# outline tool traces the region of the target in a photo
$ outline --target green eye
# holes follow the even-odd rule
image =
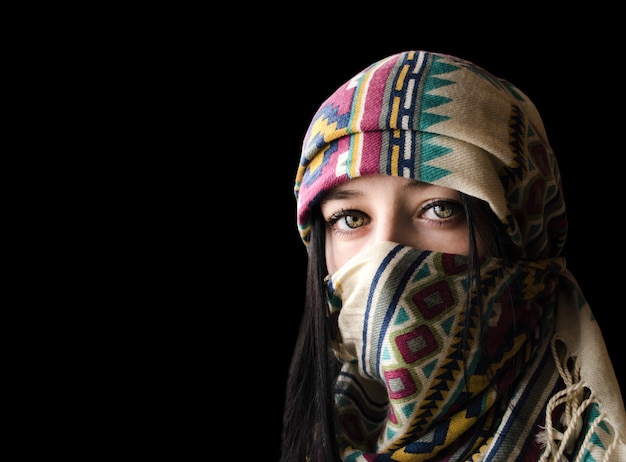
[[[456,210],[456,207],[452,205],[454,204],[442,202],[432,207],[433,212],[440,218],[444,219],[448,218],[454,214]]]
[[[434,220],[438,220],[447,221],[465,215],[461,205],[457,202],[452,200],[436,200],[424,206],[423,213],[423,217]]]
[[[342,210],[333,214],[327,221],[327,226],[333,228],[337,231],[350,231],[365,226],[368,221],[367,215],[355,210]]]
[[[353,229],[363,226],[364,222],[364,218],[362,216],[354,215],[345,215],[341,221],[343,221],[348,228]]]

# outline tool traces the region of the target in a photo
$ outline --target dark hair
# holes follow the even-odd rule
[[[283,419],[281,462],[332,462],[341,460],[336,436],[333,392],[333,386],[341,365],[335,358],[329,344],[334,327],[328,315],[324,278],[327,274],[325,256],[325,223],[318,205],[311,210],[312,224],[308,254],[305,306],[289,370]],[[467,219],[469,236],[469,277],[474,286],[480,283],[478,245],[479,241],[483,245],[488,255],[509,259],[515,259],[518,253],[500,221],[485,201],[461,193],[461,199]],[[466,332],[459,348],[464,347]],[[470,312],[466,310],[466,326]],[[480,304],[480,297],[472,303]],[[470,304],[469,294],[466,303]]]

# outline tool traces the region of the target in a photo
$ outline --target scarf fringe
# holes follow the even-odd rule
[[[555,335],[551,342],[551,350],[557,369],[565,384],[565,388],[554,395],[548,402],[546,412],[545,427],[537,436],[537,441],[545,448],[538,462],[568,462],[570,459],[564,455],[565,451],[572,452],[575,444],[582,430],[583,424],[582,416],[591,404],[598,403],[592,391],[587,388],[580,376],[580,365],[575,362],[571,371],[567,364],[570,359],[575,360],[567,350],[564,355],[560,356],[557,350],[557,341],[564,345],[559,336]],[[581,462],[585,454],[590,453],[593,446],[591,440],[597,427],[605,419],[605,414],[601,412],[590,425],[582,441],[574,462]],[[565,405],[565,410],[561,416],[560,423],[565,430],[563,433],[553,426],[552,419],[553,412],[561,405]],[[602,462],[609,462],[611,454],[618,442],[613,433],[613,439],[610,445],[606,448]],[[589,395],[586,399],[582,399],[588,390]]]

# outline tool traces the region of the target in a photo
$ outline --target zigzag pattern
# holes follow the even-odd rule
[[[358,369],[358,362],[346,358],[342,377],[338,384],[336,401],[351,441],[357,446],[385,448],[385,453],[412,454],[410,461],[419,454],[429,454],[429,458],[444,450],[464,432],[477,427],[482,429],[468,445],[472,450],[485,443],[489,429],[498,424],[494,418],[500,396],[498,390],[508,389],[520,369],[531,357],[541,336],[539,332],[542,307],[533,305],[523,308],[524,300],[544,299],[555,289],[554,275],[562,270],[562,263],[554,261],[520,264],[487,258],[481,266],[481,286],[475,287],[467,337],[463,338],[464,311],[459,309],[464,303],[468,288],[466,257],[419,250],[398,245],[379,265],[375,272],[377,283],[363,322],[367,327],[361,358],[362,370]],[[521,305],[509,306],[513,298]],[[405,460],[398,456],[388,460]],[[368,440],[375,436],[377,441]]]
[[[344,84],[322,104],[309,127],[304,142],[294,188],[298,204],[298,227],[304,242],[308,243],[310,228],[309,208],[317,203],[325,191],[352,178],[374,174],[400,176],[453,188],[487,201],[505,225],[511,238],[525,258],[542,258],[557,255],[563,247],[567,230],[558,166],[543,131],[543,125],[532,103],[515,86],[490,74],[481,68],[461,59],[433,53],[409,51],[389,57],[371,65]]]
[[[434,374],[435,379],[429,386],[429,391],[421,401],[423,403],[402,429],[402,436],[389,446],[389,450],[396,450],[414,439],[416,435],[422,434],[436,419],[442,417],[442,410],[446,409],[445,403],[452,401],[454,395],[459,404],[471,400],[471,395],[464,391],[465,382],[463,378],[465,359],[476,355],[476,339],[479,334],[479,316],[475,313],[469,317],[468,339],[464,342],[463,334],[464,312],[460,312],[455,319],[454,332],[450,336],[453,340],[447,348],[448,354],[439,364],[437,370]],[[458,436],[453,432],[449,434],[436,430],[438,437],[424,445],[414,442],[407,451],[414,453],[428,453],[432,455],[437,453],[436,447],[445,445]],[[481,290],[486,294],[493,290],[497,282],[501,280],[500,271],[496,269],[485,273]],[[467,421],[462,426],[472,425],[483,413],[484,408],[472,415],[466,414],[469,410],[461,411]],[[454,278],[447,282],[463,285],[466,283],[464,278],[458,279]],[[454,289],[460,293],[464,293],[463,289]],[[388,432],[389,437],[396,436]],[[468,371],[469,376],[475,372]]]

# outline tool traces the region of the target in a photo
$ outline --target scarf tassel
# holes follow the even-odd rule
[[[567,462],[571,460],[564,455],[566,451],[571,453],[574,449],[574,445],[582,431],[583,421],[582,417],[589,406],[597,402],[592,392],[586,399],[582,399],[588,390],[580,377],[580,366],[568,352],[561,357],[557,351],[557,342],[561,340],[558,336],[554,336],[551,343],[551,349],[559,374],[563,379],[566,387],[554,395],[547,403],[545,428],[537,435],[537,441],[545,448],[539,462]],[[584,455],[589,453],[592,447],[591,439],[600,423],[606,416],[601,412],[590,425],[580,446],[575,462],[581,462]],[[556,408],[565,404],[565,411],[561,414],[560,425],[566,430],[562,432],[552,425],[552,415]],[[603,462],[609,462],[612,450],[618,444],[615,438],[607,448],[603,458]],[[574,366],[571,372],[567,365],[570,360],[574,360]]]

